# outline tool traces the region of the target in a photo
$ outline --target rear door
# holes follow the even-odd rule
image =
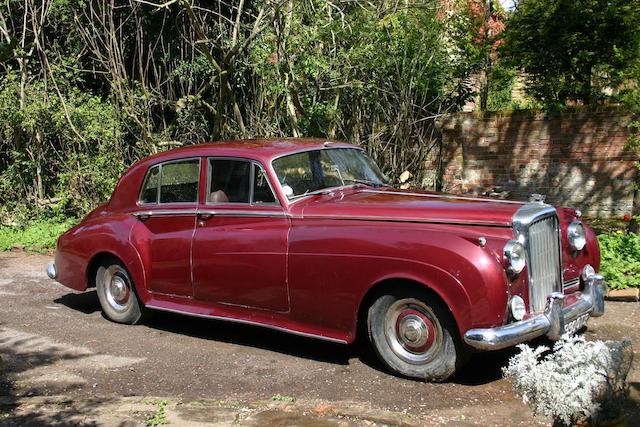
[[[207,163],[206,203],[200,206],[193,242],[193,264],[194,298],[206,302],[257,308],[285,313],[289,308],[287,281],[287,243],[290,221],[277,200],[263,168],[259,163],[244,159],[228,158],[208,158]]]
[[[132,229],[132,237],[136,242],[136,247],[140,248],[146,265],[151,265],[148,270],[151,292],[189,297],[193,296],[191,272],[191,246],[196,220],[201,164],[201,158],[189,158],[167,162],[150,167],[142,187],[139,203],[139,209],[136,214],[140,222]]]

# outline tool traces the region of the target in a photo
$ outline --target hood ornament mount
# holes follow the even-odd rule
[[[529,202],[538,203],[544,204],[546,197],[546,195],[534,193],[533,193],[529,195]]]

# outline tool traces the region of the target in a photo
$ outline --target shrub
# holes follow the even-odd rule
[[[598,239],[601,251],[601,273],[605,276],[608,286],[613,289],[624,289],[630,287],[640,287],[640,235],[633,233],[625,233],[621,231],[599,235]]]
[[[617,418],[620,414],[628,393],[628,384],[626,379],[632,363],[633,353],[630,341],[587,341],[581,336],[566,336],[555,344],[551,353],[549,347],[541,346],[534,349],[525,344],[517,346],[522,351],[510,359],[508,366],[502,370],[505,376],[512,379],[515,392],[530,406],[535,414],[541,413],[554,419],[554,425],[574,425],[578,422],[589,422],[594,425]]]

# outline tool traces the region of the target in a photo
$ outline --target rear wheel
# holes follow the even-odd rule
[[[402,376],[429,381],[444,381],[454,374],[459,367],[466,361],[466,355],[458,337],[458,332],[452,317],[447,308],[441,302],[424,292],[395,291],[396,292],[379,296],[369,308],[367,322],[370,340],[381,361],[392,371]]]
[[[96,290],[105,316],[111,320],[119,323],[134,324],[141,318],[141,308],[135,293],[132,280],[122,263],[114,259],[104,263],[98,269],[96,275]]]

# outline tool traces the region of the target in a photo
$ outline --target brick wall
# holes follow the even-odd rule
[[[545,194],[547,202],[579,208],[585,215],[605,217],[620,217],[631,212],[635,171],[633,153],[626,148],[632,116],[621,110],[609,109],[595,112],[583,112],[546,113],[529,111],[506,113],[462,113],[445,116],[439,122],[443,144],[440,164],[433,166],[440,171],[443,192],[479,194],[493,192],[507,192],[510,199],[526,200],[531,193]]]

